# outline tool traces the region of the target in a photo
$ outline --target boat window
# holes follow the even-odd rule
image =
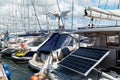
[[[23,42],[25,43],[29,40],[25,40]]]
[[[107,46],[119,46],[118,36],[107,36]]]
[[[21,41],[21,39],[19,39],[18,38],[17,43],[20,43]]]
[[[84,44],[80,46],[94,46],[95,45],[96,37],[89,37],[87,38],[83,41],[79,44],[85,43]]]
[[[47,36],[43,36],[38,38],[30,44],[33,46],[38,46],[47,39]]]

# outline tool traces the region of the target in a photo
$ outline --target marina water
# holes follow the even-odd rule
[[[29,79],[34,73],[35,72],[37,71],[32,70],[29,66],[27,62],[22,63],[24,62],[21,63],[17,63],[13,61],[12,61],[11,57],[1,57],[1,61],[5,63],[9,64],[9,68],[11,72],[10,80],[29,80]]]

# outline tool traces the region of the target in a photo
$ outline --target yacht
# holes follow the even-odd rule
[[[39,72],[34,75],[37,76],[41,79],[43,79],[47,78],[51,80],[120,80],[120,26],[96,26],[92,24],[91,23],[88,27],[80,28],[76,31],[72,33],[77,34],[79,34],[79,36],[89,37],[89,45],[85,46],[87,47],[81,47],[80,44],[78,48],[77,48],[64,58],[61,60],[54,63],[50,63],[49,60],[45,62],[45,63]],[[97,8],[93,7],[89,7],[85,9],[85,16],[93,18],[101,19],[114,20],[119,20],[118,15],[111,11],[104,10]],[[51,60],[53,60],[52,56],[50,56],[51,58]],[[81,44],[82,42],[78,43]]]
[[[11,38],[7,41],[4,41],[4,42],[6,46],[7,47],[3,47],[5,48],[0,51],[0,53],[4,56],[11,56],[11,54],[12,54],[20,50],[21,50],[21,45],[20,47],[21,42],[23,42],[25,46],[26,51],[27,50],[29,50],[29,47],[26,47],[26,46],[36,38],[33,37],[19,37],[15,38]]]
[[[26,50],[22,50],[16,51],[16,52],[12,54],[12,58],[15,60],[20,61],[27,61],[31,59],[32,59],[32,58],[34,54],[34,52],[35,54],[37,50],[41,45],[43,41],[44,43],[44,40],[48,37],[46,36],[39,36],[39,37],[32,41],[33,42],[28,43],[28,45],[24,46],[28,49]]]
[[[67,54],[66,55],[70,53],[75,47],[76,44],[77,46],[76,42],[78,41],[77,38],[79,36],[75,35],[66,33],[54,33],[52,34],[51,35],[51,36],[43,42],[37,51],[33,56],[31,60],[29,60],[29,63],[30,67],[34,68],[32,69],[40,70],[45,61],[50,57],[48,56],[52,54],[54,56],[56,56],[56,59],[53,61],[57,61],[63,57],[63,56],[64,55],[60,54],[62,49],[67,48],[66,50],[67,52],[63,54]],[[57,56],[60,56],[62,57],[58,57],[60,58],[58,60]],[[51,53],[55,53],[53,54]]]

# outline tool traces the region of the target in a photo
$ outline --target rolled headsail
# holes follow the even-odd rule
[[[91,6],[88,6],[85,10],[85,16],[92,18],[102,19],[107,20],[112,20],[119,21],[120,19],[120,10],[103,10],[99,8]]]

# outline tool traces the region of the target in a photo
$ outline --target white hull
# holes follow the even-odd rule
[[[31,60],[29,60],[29,66],[34,69],[39,71],[41,68],[43,64],[42,63]]]
[[[16,54],[13,54],[12,57],[14,60],[24,61],[28,61],[29,60],[33,58],[31,57],[18,57],[14,55]]]

